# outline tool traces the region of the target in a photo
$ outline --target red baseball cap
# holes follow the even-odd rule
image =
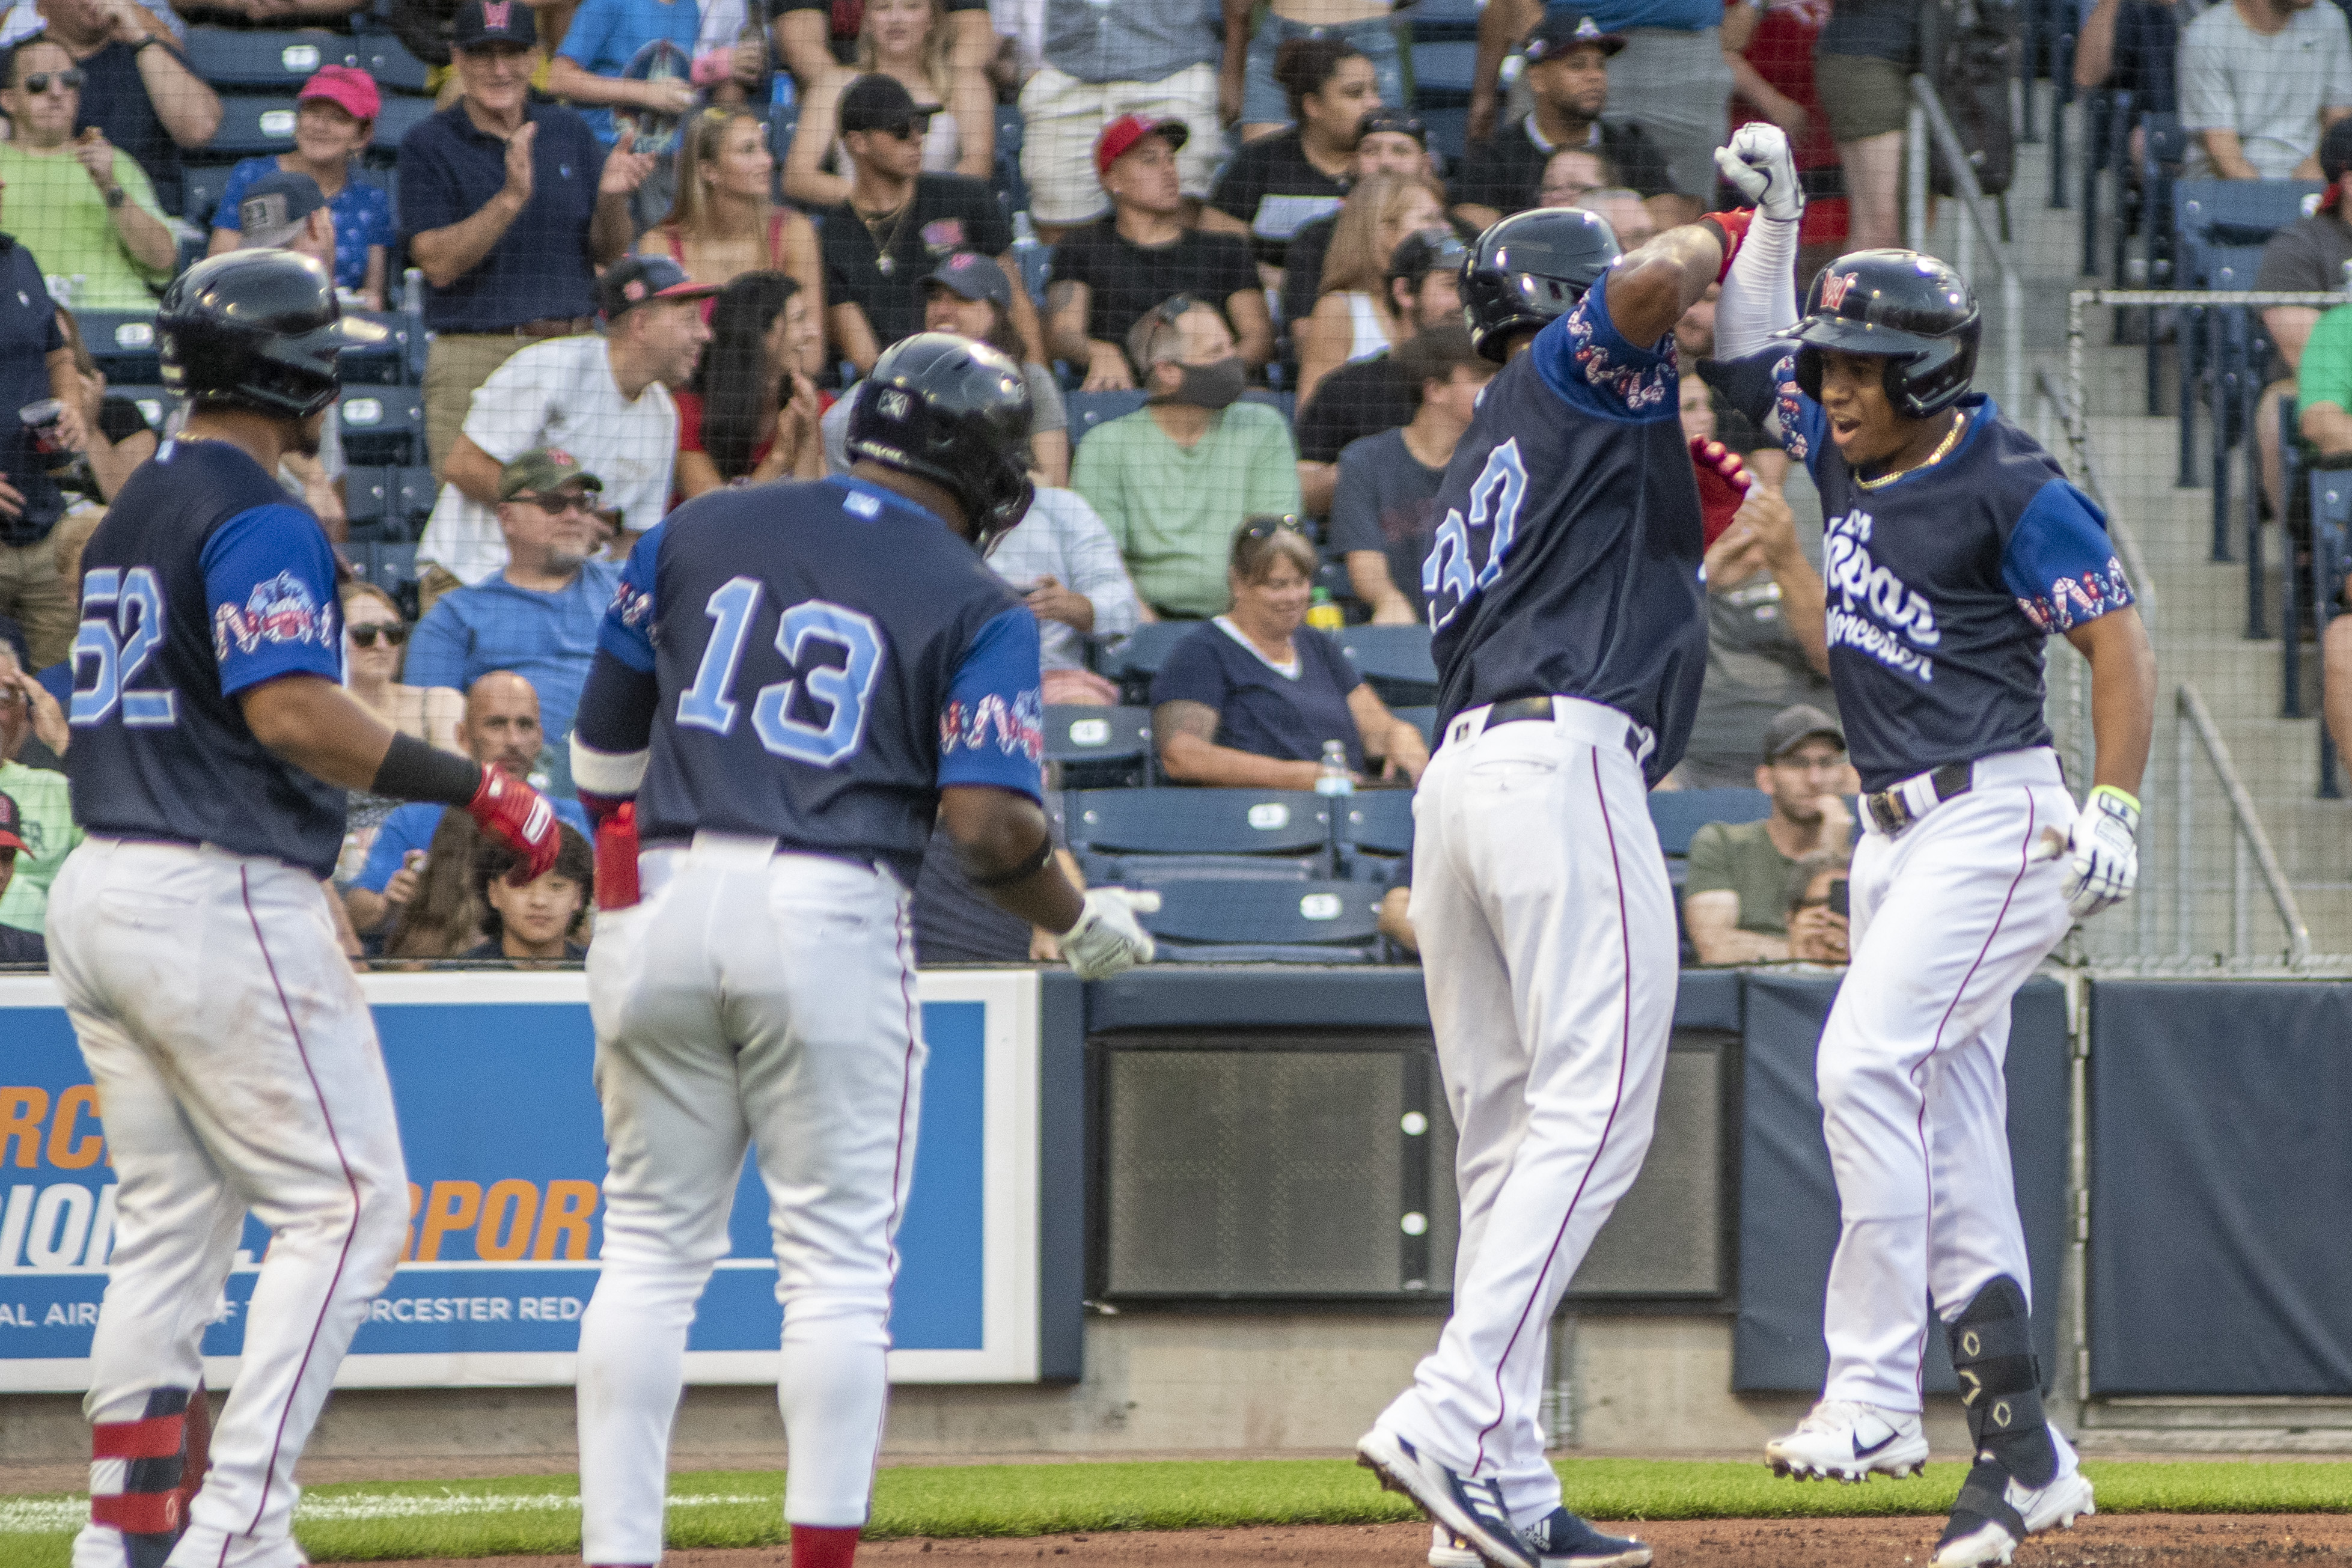
[[[1100,132],[1094,154],[1098,176],[1107,173],[1110,165],[1146,138],[1157,135],[1166,140],[1172,149],[1181,149],[1189,140],[1189,126],[1180,120],[1154,120],[1139,114],[1129,113],[1110,121]]]
[[[0,851],[28,852],[28,848],[19,835],[21,829],[21,819],[18,806],[14,798],[5,794],[0,794]]]
[[[298,101],[321,98],[339,106],[358,119],[373,121],[381,111],[381,98],[374,80],[364,72],[348,66],[331,64],[321,67],[307,80],[298,93]]]

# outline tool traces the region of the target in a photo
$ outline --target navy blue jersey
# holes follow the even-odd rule
[[[789,848],[889,865],[911,888],[931,832],[942,786],[996,786],[1042,800],[1043,718],[1037,622],[1024,603],[938,516],[887,489],[855,479],[831,479],[716,490],[679,508],[636,545],[602,631],[576,733],[600,753],[650,752],[636,802],[641,841],[686,839],[699,830],[774,837]]]
[[[1776,350],[1771,384],[1785,447],[1810,467],[1823,503],[1827,637],[1832,676],[1852,758],[1868,791],[1948,764],[2052,742],[2044,714],[2043,640],[2133,603],[2135,598],[2108,537],[2104,514],[2066,479],[2053,458],[1980,392],[1959,402],[1969,424],[1957,448],[1940,461],[1866,489],[1829,439],[1823,411],[1795,384],[1793,350]]]
[[[1693,467],[1677,414],[1678,376],[1671,336],[1646,349],[1626,343],[1607,316],[1604,277],[1487,385],[1475,421],[1456,448],[1431,515],[1440,519],[1422,572],[1440,676],[1440,728],[1462,709],[1516,697],[1558,694],[1581,697],[1624,712],[1655,737],[1645,768],[1654,783],[1681,758],[1706,664],[1702,519]]]
[[[333,870],[344,834],[345,792],[273,756],[251,734],[236,695],[281,675],[306,674],[341,681],[342,647],[333,551],[316,517],[243,451],[222,441],[172,441],[132,474],[86,548],[68,720],[75,733],[67,759],[76,820],[89,833],[203,841],[239,854],[272,857],[326,877]]]

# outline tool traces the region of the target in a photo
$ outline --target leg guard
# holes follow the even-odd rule
[[[2032,1489],[2047,1485],[2056,1475],[2057,1453],[2050,1437],[2039,1391],[2040,1367],[2032,1349],[2028,1307],[2021,1287],[2004,1274],[1988,1282],[1948,1329],[1952,1359],[1958,1376],[1977,1460],[1998,1462],[2010,1477]]]
[[[100,1423],[92,1427],[93,1469],[105,1461],[121,1461],[124,1467],[121,1490],[91,1496],[92,1522],[121,1531],[126,1552],[126,1568],[160,1568],[187,1525],[187,1505],[202,1479],[210,1423],[200,1386],[194,1395],[181,1387],[151,1390],[142,1418],[133,1421]]]

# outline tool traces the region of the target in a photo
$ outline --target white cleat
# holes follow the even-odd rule
[[[1875,1472],[1898,1478],[1919,1474],[1930,1453],[1919,1414],[1895,1411],[1857,1401],[1822,1400],[1792,1431],[1767,1443],[1766,1460],[1775,1474],[1800,1479],[1833,1479],[1858,1483]]]
[[[1463,1538],[1455,1535],[1443,1524],[1433,1524],[1432,1543],[1426,1559],[1430,1568],[1481,1568],[1482,1560]]]
[[[2096,1513],[2092,1485],[2078,1470],[2069,1470],[2041,1489],[2029,1489],[2014,1479],[2008,1480],[2003,1498],[2021,1518],[2028,1536],[2054,1528],[2072,1528],[2077,1518]],[[1939,1543],[1930,1568],[1978,1568],[1984,1564],[2009,1564],[2019,1541],[2002,1522],[1990,1520],[1968,1534]]]

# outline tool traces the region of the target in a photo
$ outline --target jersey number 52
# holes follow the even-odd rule
[[[1511,546],[1528,477],[1515,437],[1495,447],[1470,488],[1468,518],[1457,508],[1450,508],[1439,525],[1423,568],[1423,591],[1428,603],[1432,629],[1441,629],[1497,578]],[[1475,555],[1481,535],[1486,536],[1483,560]]]
[[[882,660],[883,636],[876,622],[859,612],[814,599],[787,608],[780,616],[773,646],[795,673],[794,678],[761,686],[751,700],[751,726],[765,749],[775,755],[818,767],[833,767],[857,751]],[[676,722],[728,736],[737,723],[740,704],[730,695],[749,633],[766,591],[761,580],[739,575],[712,592],[705,607],[714,624],[692,685],[679,695]],[[803,711],[818,709],[811,718],[793,712],[797,694]]]
[[[76,679],[68,716],[72,726],[101,725],[120,706],[124,725],[135,727],[168,727],[176,722],[176,694],[169,689],[130,690],[134,679],[164,642],[165,609],[162,589],[149,567],[91,570],[84,577],[81,620],[72,649]]]

